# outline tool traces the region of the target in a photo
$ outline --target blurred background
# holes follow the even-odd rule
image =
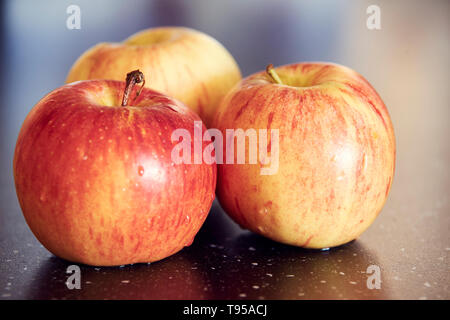
[[[29,296],[27,289],[31,282],[41,277],[51,279],[48,272],[63,265],[53,260],[43,268],[26,254],[16,260],[27,247],[38,246],[22,217],[15,194],[12,171],[12,161],[16,138],[26,114],[45,94],[62,85],[73,62],[87,49],[99,42],[121,41],[141,29],[165,25],[186,26],[200,30],[214,37],[228,49],[237,61],[244,76],[263,69],[269,62],[278,65],[304,61],[331,61],[351,67],[363,75],[376,89],[388,107],[395,128],[397,143],[397,169],[392,191],[383,212],[374,224],[344,256],[353,257],[352,252],[377,261],[382,268],[385,291],[369,294],[368,298],[449,299],[450,206],[449,201],[450,180],[448,167],[450,162],[449,59],[450,1],[301,1],[239,0],[215,1],[207,0],[91,1],[18,1],[0,2],[0,180],[0,272],[0,293],[3,297],[36,298],[36,291]],[[352,298],[365,296],[352,290],[351,281],[346,281],[340,296],[327,286],[320,296],[311,284],[312,297]],[[74,4],[81,8],[81,30],[70,30],[66,27],[67,7]],[[368,5],[378,5],[381,11],[381,30],[369,30],[366,25]],[[267,293],[266,298],[302,298],[295,285],[280,295]],[[217,220],[236,232],[237,228],[230,220]],[[225,288],[222,295],[216,294],[208,298],[227,297]],[[321,266],[326,265],[320,256],[314,256]],[[209,225],[224,228],[215,221],[207,221]],[[215,204],[216,215],[222,214],[220,207]],[[297,255],[290,250],[287,260]],[[42,247],[33,251],[46,252]],[[217,286],[227,286],[220,282]]]

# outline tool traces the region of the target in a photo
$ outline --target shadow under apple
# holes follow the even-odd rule
[[[103,267],[99,268],[81,265],[81,290],[69,290],[65,284],[70,275],[65,272],[71,263],[56,257],[49,258],[37,272],[26,296],[27,299],[216,299],[389,299],[389,284],[382,279],[381,289],[368,289],[366,284],[368,275],[364,273],[369,265],[378,265],[377,258],[361,241],[354,241],[346,245],[325,251],[304,249],[281,244],[244,230],[239,227],[224,213],[219,204],[215,201],[208,217],[192,244],[173,256],[151,264],[137,264],[120,267]]]

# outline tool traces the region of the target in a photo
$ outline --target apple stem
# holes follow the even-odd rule
[[[266,73],[268,74],[272,81],[278,84],[283,84],[281,80],[275,70],[273,66],[273,64],[269,64],[266,68]]]
[[[141,92],[145,84],[145,80],[144,75],[141,71],[137,70],[136,70],[129,72],[126,77],[126,84],[121,105],[123,106],[127,106],[129,96],[133,88],[136,83],[141,83],[142,81],[142,85],[141,87],[136,94],[135,98],[137,98]]]

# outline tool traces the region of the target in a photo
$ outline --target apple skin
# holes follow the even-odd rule
[[[260,175],[260,164],[223,164],[218,166],[217,196],[224,210],[242,227],[282,243],[308,248],[326,248],[344,244],[356,238],[370,226],[384,205],[392,183],[395,166],[395,140],[393,128],[387,109],[378,94],[362,76],[347,67],[329,63],[299,63],[275,68],[283,84],[273,83],[265,72],[256,73],[242,80],[224,99],[215,117],[213,125],[224,133],[226,129],[279,129],[279,169],[275,175]]]
[[[125,83],[111,80],[88,80],[66,85],[50,93],[37,103],[25,120],[18,137],[13,163],[16,191],[25,219],[38,240],[52,253],[69,261],[99,266],[111,266],[160,260],[179,251],[190,244],[206,218],[215,196],[216,174],[216,164],[172,164],[171,151],[174,144],[171,140],[171,131],[183,127],[193,135],[195,121],[201,121],[197,115],[179,102],[160,93],[145,88],[131,106],[120,106]],[[130,97],[134,97],[138,86],[134,87]]]
[[[67,77],[66,83],[80,80],[95,79],[104,79],[123,80],[123,75],[131,70],[140,69],[147,77],[146,86],[155,90],[166,94],[179,100],[197,113],[208,126],[222,98],[242,77],[238,66],[231,54],[217,41],[204,33],[192,29],[181,27],[160,27],[141,31],[131,36],[122,43],[99,43],[82,54],[72,67]]]

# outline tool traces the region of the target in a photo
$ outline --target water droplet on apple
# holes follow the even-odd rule
[[[144,170],[143,166],[139,166],[138,169],[138,174],[141,176],[143,176],[145,171]]]
[[[186,215],[186,223],[189,223],[190,222],[190,218],[189,215]]]
[[[193,242],[194,238],[190,239],[188,239],[185,244],[184,246],[186,247],[190,246]]]
[[[40,196],[40,201],[43,202],[46,200],[46,196],[45,193],[42,193]]]
[[[266,204],[265,204],[258,210],[259,214],[265,215],[269,214],[271,209],[270,205]]]
[[[89,159],[88,158],[87,154],[86,156],[85,154],[82,159],[85,160]]]

